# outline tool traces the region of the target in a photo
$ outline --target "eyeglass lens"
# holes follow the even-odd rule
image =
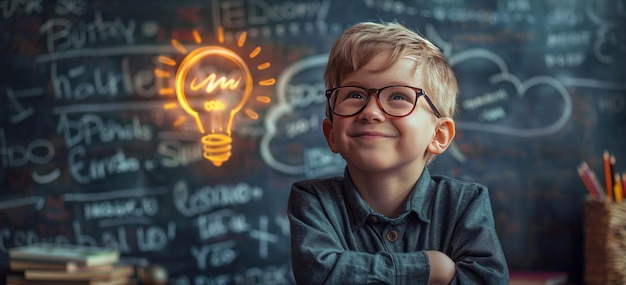
[[[403,116],[407,115],[414,109],[418,96],[417,92],[412,88],[404,86],[393,86],[384,88],[379,90],[378,95],[380,106],[384,112],[392,116]],[[368,93],[368,90],[358,87],[340,87],[335,89],[331,97],[331,107],[334,113],[341,116],[351,116],[361,111],[368,103],[373,92]]]

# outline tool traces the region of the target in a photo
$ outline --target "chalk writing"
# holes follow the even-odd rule
[[[328,15],[331,10],[331,0],[300,2],[290,1],[278,2],[257,0],[253,1],[214,1],[213,18],[216,26],[224,27],[227,31],[224,34],[225,42],[236,42],[237,33],[228,31],[230,29],[238,30],[245,29],[251,38],[275,38],[295,37],[316,34],[340,34],[346,25],[336,22],[327,22]]]
[[[290,113],[297,107],[290,104],[293,103],[302,108],[311,105],[323,105],[315,111],[323,110],[324,96],[319,93],[319,83],[303,85],[292,82],[293,78],[297,75],[312,70],[323,67],[327,63],[328,55],[323,54],[303,59],[296,62],[285,69],[282,74],[278,77],[276,86],[277,102],[269,111],[265,119],[265,126],[267,131],[262,138],[260,144],[260,152],[265,163],[271,167],[279,171],[290,174],[300,174],[304,173],[304,165],[291,165],[283,162],[276,158],[270,150],[270,145],[274,137],[277,133],[277,122],[281,117]],[[294,136],[302,132],[297,129],[311,129],[310,126],[317,125],[321,125],[317,119],[313,119],[313,123],[306,118],[305,121],[301,121],[300,126],[296,128],[297,125],[291,125],[289,134]],[[306,88],[297,87],[290,89],[292,86],[309,86],[305,89],[317,91],[307,93],[306,97],[298,97],[303,95],[290,93],[288,90],[301,90]],[[294,95],[296,99],[291,99],[288,95]],[[320,98],[316,98],[311,95],[318,94]]]
[[[507,113],[502,106],[498,106],[496,107],[490,108],[486,110],[482,111],[479,117],[479,121],[488,122],[492,122],[506,117]]]
[[[310,83],[299,83],[289,84],[286,90],[287,94],[285,94],[289,104],[290,105],[297,108],[301,108],[309,106],[313,104],[321,104],[325,103],[326,99],[324,95],[325,89],[323,82],[317,82],[312,84]]]
[[[46,45],[48,52],[55,52],[73,49],[79,49],[84,47],[117,39],[123,40],[125,44],[130,45],[134,43],[136,30],[136,24],[135,20],[124,21],[118,17],[112,20],[105,19],[101,11],[95,11],[93,21],[76,23],[64,18],[55,18],[47,20],[40,28],[40,32],[45,35]]]
[[[13,88],[7,88],[6,95],[8,99],[9,106],[11,107],[12,116],[10,118],[10,123],[16,123],[21,122],[34,115],[35,110],[31,107],[27,108],[20,103],[19,99],[28,97],[43,96],[44,92],[43,88],[36,87],[38,88],[33,88],[13,91]]]
[[[169,230],[164,230],[163,228],[153,225],[149,226],[145,228],[137,227],[135,232],[137,240],[137,249],[142,252],[160,252],[168,246],[169,242],[175,240],[175,231],[176,225],[172,221],[167,225]]]
[[[528,13],[503,13],[498,11],[494,11],[486,9],[470,9],[451,7],[436,7],[433,9],[432,16],[439,21],[447,21],[455,23],[473,22],[478,23],[492,25],[504,22],[523,22],[532,23],[536,21],[533,15]]]
[[[7,138],[4,129],[0,129],[0,155],[2,155],[2,165],[8,168],[23,166],[29,163],[38,164],[45,164],[49,162],[54,158],[55,152],[55,146],[51,141],[43,139],[37,139],[30,142],[26,145],[7,145]]]
[[[247,231],[250,229],[250,225],[247,223],[245,215],[226,209],[203,215],[199,215],[195,220],[198,230],[198,234],[201,240],[206,240],[232,233],[239,233]]]
[[[286,215],[279,215],[275,217],[274,221],[279,228],[281,229],[280,233],[285,236],[289,236],[290,232],[289,220],[288,219]]]
[[[529,12],[531,9],[531,5],[529,1],[527,0],[510,0],[512,1],[508,1],[505,3],[505,7],[507,11],[516,12]]]
[[[177,141],[171,141],[163,141],[159,143],[157,152],[161,155],[159,161],[161,166],[169,168],[173,168],[185,166],[195,162],[202,161],[203,159],[202,143],[196,141],[192,143],[184,143]]]
[[[137,249],[142,252],[159,251],[163,250],[169,243],[176,238],[176,223],[170,222],[166,225],[166,229],[156,225],[152,225],[145,227],[135,227],[134,231],[124,226],[119,227],[115,227],[110,230],[104,230],[97,236],[90,234],[84,232],[83,227],[77,220],[72,223],[72,235],[75,240],[70,240],[66,235],[41,236],[33,230],[27,230],[19,229],[13,230],[6,228],[0,228],[0,250],[6,251],[8,249],[7,244],[16,245],[24,245],[32,243],[40,242],[61,243],[65,244],[72,243],[89,246],[104,245],[120,250],[122,252],[128,252],[132,249]],[[129,238],[132,234],[135,238],[132,244]]]
[[[123,57],[120,61],[120,67],[119,72],[109,67],[87,67],[84,63],[68,69],[66,73],[61,73],[56,62],[51,63],[50,68],[50,79],[54,88],[55,98],[76,101],[81,101],[91,99],[95,97],[106,98],[116,97],[120,95],[130,96],[139,95],[145,98],[155,97],[160,86],[161,82],[157,82],[152,71],[149,67],[131,72],[129,57]]]
[[[575,26],[585,20],[581,15],[579,15],[574,11],[566,9],[560,9],[558,10],[554,10],[549,12],[546,16],[546,21],[548,25],[555,26]],[[567,7],[566,5],[562,7]]]
[[[571,115],[573,107],[569,93],[559,81],[549,76],[538,76],[522,81],[508,71],[505,61],[497,55],[485,50],[478,49],[474,50],[469,50],[453,55],[450,59],[450,64],[453,66],[459,65],[463,62],[472,59],[482,59],[487,60],[496,65],[499,73],[494,74],[489,77],[490,84],[505,83],[511,84],[518,93],[513,96],[507,96],[511,98],[524,98],[528,90],[536,86],[547,86],[554,90],[554,95],[562,101],[563,107],[560,116],[555,120],[551,122],[546,122],[540,127],[532,129],[524,129],[517,127],[493,124],[485,124],[477,122],[465,122],[461,121],[456,125],[459,129],[479,131],[496,133],[505,135],[526,137],[539,136],[544,136],[556,132],[565,125]],[[491,119],[485,118],[489,122],[495,116],[500,119],[503,110],[495,110],[495,113],[491,114]],[[554,104],[554,99],[549,104]],[[503,94],[500,91],[495,93]]]
[[[174,204],[179,212],[186,216],[191,216],[209,211],[215,208],[246,204],[252,201],[260,199],[263,195],[263,189],[251,186],[245,183],[239,183],[235,185],[225,185],[207,186],[191,191],[188,188],[187,183],[183,181],[179,181],[174,186],[173,192]]]
[[[259,230],[250,230],[250,235],[251,237],[259,240],[259,255],[262,259],[266,259],[268,256],[268,243],[278,243],[278,236],[267,231],[268,225],[268,220],[267,216],[263,215],[259,217]]]
[[[2,14],[3,18],[7,19],[12,17],[18,14],[24,14],[29,15],[43,13],[43,9],[41,0],[7,0],[0,3],[0,10]]]
[[[112,175],[125,173],[136,172],[140,170],[140,166],[139,159],[135,157],[127,157],[124,149],[118,149],[115,154],[100,159],[90,158],[87,154],[87,149],[81,145],[70,150],[68,157],[68,166],[70,174],[75,181],[81,184],[87,184],[96,181],[106,179]]]
[[[287,123],[285,126],[286,137],[291,139],[302,134],[311,132],[312,131],[319,131],[321,124],[322,116],[317,114],[313,114],[308,118],[299,118],[294,121]]]
[[[54,62],[59,60],[86,57],[92,58],[105,57],[111,57],[121,55],[140,55],[177,53],[176,49],[170,45],[135,45],[133,46],[124,46],[105,48],[94,48],[57,52],[38,55],[36,59],[38,63]],[[153,72],[151,70],[147,72]]]
[[[316,177],[325,176],[331,174],[342,174],[346,164],[344,159],[338,154],[330,152],[327,147],[310,147],[305,150],[304,155],[304,172],[307,177]]]
[[[0,229],[0,248],[3,252],[7,252],[9,248],[14,246],[18,246],[41,242],[67,244],[71,242],[68,236],[62,235],[51,235],[41,236],[33,229],[12,229],[4,227]]]
[[[362,2],[364,2],[366,7],[373,10],[391,13],[398,15],[406,14],[407,15],[418,15],[418,10],[414,7],[412,7],[401,1],[387,0],[366,0]]]
[[[191,252],[196,260],[198,269],[202,270],[207,268],[207,266],[212,267],[218,267],[226,265],[231,263],[237,258],[237,254],[234,248],[236,247],[236,242],[231,240],[218,243],[214,243],[210,245],[202,245],[201,247],[191,246]]]
[[[592,88],[597,89],[609,90],[626,91],[626,83],[622,82],[608,81],[595,79],[585,78],[570,77],[566,78],[562,78],[561,81],[563,81],[565,85],[570,86],[575,86]]]
[[[85,8],[87,2],[82,0],[60,0],[62,1],[57,1],[56,6],[55,4],[54,10],[57,14],[62,15],[80,15],[84,14]]]
[[[626,13],[623,3],[616,1],[612,2],[608,1],[592,1],[587,3],[587,11],[590,19],[594,24],[598,26],[596,33],[597,38],[594,44],[594,53],[597,59],[604,63],[608,64],[612,63],[615,54],[623,54],[626,50],[626,36],[622,30],[616,28],[616,24],[624,20]]]
[[[574,67],[579,66],[583,63],[586,58],[585,53],[581,52],[569,52],[567,53],[562,53],[558,54],[548,53],[544,55],[544,60],[547,67]]]
[[[253,228],[246,220],[245,215],[226,209],[205,215],[200,215],[196,220],[196,224],[199,228],[199,233],[202,240],[214,240],[221,237],[230,236],[245,233],[249,233],[250,237],[259,241],[259,257],[263,259],[267,259],[270,251],[269,245],[278,243],[280,236],[269,231],[269,218],[265,215],[259,216],[258,229]],[[221,267],[232,263],[238,258],[237,243],[232,239],[219,242],[212,242],[200,247],[192,246],[190,250],[192,255],[195,257],[198,269],[205,269],[208,267]],[[288,236],[288,232],[282,232]]]
[[[91,246],[95,246],[101,244],[120,250],[122,252],[128,252],[132,249],[137,249],[143,252],[158,251],[164,249],[168,243],[176,238],[175,233],[176,224],[170,221],[167,226],[170,229],[166,230],[156,225],[145,227],[137,226],[133,234],[137,237],[132,245],[128,238],[131,233],[129,228],[122,226],[110,230],[105,230],[101,232],[99,237],[94,236],[83,232],[82,225],[76,221],[73,224],[73,234],[77,244]]]
[[[42,208],[45,203],[43,198],[41,197],[27,197],[29,198],[25,198],[9,200],[0,201],[0,210],[5,210],[13,208],[17,208],[26,206],[30,205],[34,205],[34,207],[38,210]]]
[[[67,193],[63,194],[63,200],[70,202],[82,202],[99,201],[116,199],[133,198],[137,198],[152,195],[161,195],[167,193],[167,189],[164,187],[152,187],[154,188],[140,187],[142,188],[124,189],[104,192],[92,193]]]
[[[12,145],[8,145],[7,139],[4,128],[0,128],[0,155],[2,158],[2,166],[8,168],[16,168],[29,165],[29,164],[44,165],[52,161],[56,152],[56,148],[53,142],[43,139],[36,139],[30,142],[26,146],[16,144]],[[42,184],[48,183],[54,180],[60,176],[61,170],[57,168],[53,168],[52,170],[49,170],[44,173],[40,173],[38,170],[34,170],[31,176],[35,182]]]
[[[139,201],[133,199],[112,201],[106,201],[90,203],[84,205],[84,216],[86,220],[105,218],[118,218],[132,216],[154,216],[158,210],[158,203],[152,198],[143,198]]]
[[[300,20],[311,19],[317,21],[322,21],[326,19],[331,3],[330,1],[307,1],[303,2],[287,1],[280,3],[270,3],[269,1],[256,0],[252,1],[248,1],[247,5],[243,5],[243,1],[224,1],[221,3],[219,13],[223,19],[221,23],[225,28],[240,28],[246,25],[262,25],[289,20]]]
[[[613,114],[626,113],[626,98],[623,94],[617,93],[610,93],[609,95],[599,100],[598,104],[599,109],[604,112],[608,112]]]
[[[495,90],[496,91],[467,99],[463,100],[462,105],[464,109],[468,110],[472,110],[481,107],[485,105],[494,103],[500,101],[506,100],[508,97],[506,90],[502,89]]]
[[[557,33],[547,35],[547,46],[551,48],[573,47],[580,46],[586,46],[590,44],[591,40],[591,33],[588,31],[569,31],[565,32]]]
[[[81,115],[78,119],[72,120],[67,114],[60,114],[57,126],[57,133],[63,136],[64,140],[66,146],[71,148],[79,144],[90,145],[97,142],[108,143],[118,141],[150,141],[153,136],[153,131],[151,127],[143,124],[137,116],[132,116],[130,122],[126,123],[120,123],[113,120],[104,120],[100,115],[94,114],[87,114]]]

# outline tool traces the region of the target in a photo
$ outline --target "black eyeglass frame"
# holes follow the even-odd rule
[[[437,118],[441,118],[442,116],[432,101],[422,88],[412,87],[414,86],[398,85],[390,85],[378,89],[376,88],[366,88],[358,86],[340,86],[325,90],[325,95],[327,99],[328,107],[332,114],[342,117],[349,117],[354,116],[362,112],[369,103],[369,101],[374,93],[375,95],[378,106],[386,115],[397,118],[400,118],[408,116],[413,113],[414,110],[421,95],[425,98],[427,103]],[[415,103],[413,101],[413,108],[407,114],[400,116],[393,115],[388,113],[382,106],[379,95],[382,90],[395,87],[404,87],[409,88],[415,91],[416,95]],[[363,89],[368,96],[366,104],[360,109],[352,115],[342,115],[335,113],[330,103],[331,97],[335,90],[346,87]]]

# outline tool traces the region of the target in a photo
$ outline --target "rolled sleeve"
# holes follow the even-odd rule
[[[452,236],[452,245],[448,254],[456,263],[457,273],[451,284],[508,284],[508,270],[505,259],[495,228],[492,210],[487,188],[478,184],[473,184],[470,190],[464,189],[460,200],[462,205]]]

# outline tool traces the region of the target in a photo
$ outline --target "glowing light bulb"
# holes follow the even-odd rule
[[[226,48],[215,46],[209,46],[195,49],[185,57],[179,66],[175,78],[175,92],[179,103],[186,113],[194,117],[200,133],[204,134],[201,140],[203,144],[203,156],[218,167],[230,158],[232,146],[231,129],[234,117],[242,108],[251,95],[253,87],[252,75],[244,60],[236,53]],[[219,68],[221,74],[228,74],[228,77],[213,73],[203,76],[202,72],[196,72],[204,65]]]

